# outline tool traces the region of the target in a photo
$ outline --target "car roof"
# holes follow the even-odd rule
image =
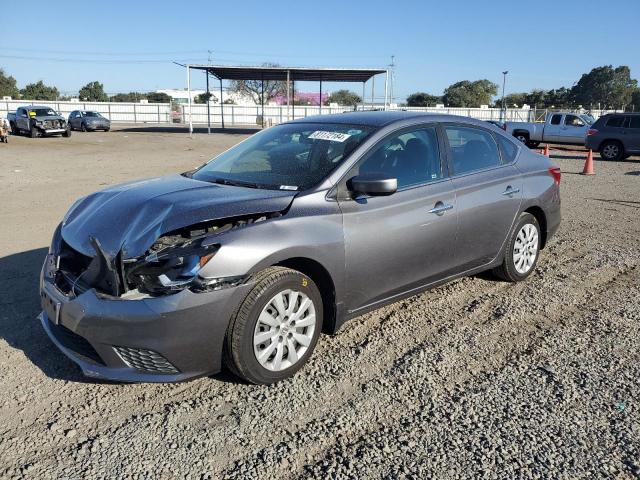
[[[485,126],[486,122],[468,117],[436,113],[426,112],[396,111],[357,111],[337,114],[317,115],[295,120],[288,123],[316,123],[339,124],[345,124],[380,127],[410,119],[418,119],[423,118],[427,121],[440,122],[461,122]]]

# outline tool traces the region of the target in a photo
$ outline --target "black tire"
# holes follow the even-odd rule
[[[282,267],[270,267],[256,275],[254,286],[245,298],[230,321],[225,337],[224,354],[224,363],[234,374],[248,382],[256,384],[271,384],[288,378],[295,374],[306,362],[311,355],[318,340],[322,327],[323,312],[322,297],[316,285],[310,278],[298,271]],[[312,301],[315,309],[316,321],[312,339],[307,349],[297,362],[282,371],[272,371],[262,366],[258,361],[254,352],[253,339],[257,321],[262,311],[275,295],[286,289],[294,289],[307,295]]]
[[[529,137],[528,133],[524,132],[518,132],[513,134],[514,137],[521,142],[526,145],[529,143]]]
[[[14,122],[10,122],[11,132],[14,135],[18,135],[20,134],[20,130],[19,130]]]
[[[68,127],[67,128],[63,134],[62,133],[63,137],[67,137],[67,138],[71,136],[71,129],[72,128]]]
[[[540,144],[540,142],[536,141],[528,141],[527,144],[528,147],[533,148],[537,148]]]
[[[81,125],[81,129],[83,132],[87,132],[86,124],[83,121]]]
[[[108,132],[110,131],[110,128],[107,128],[103,131]]]
[[[542,235],[540,229],[537,219],[529,213],[523,212],[518,219],[510,235],[505,251],[503,262],[500,266],[494,269],[493,273],[500,278],[506,281],[513,282],[517,282],[525,280],[535,269],[539,258]],[[517,270],[514,260],[514,248],[518,235],[522,229],[527,223],[535,226],[537,233],[537,245],[536,254],[533,263],[525,273],[522,273]]]
[[[603,143],[600,148],[600,156],[603,160],[614,161],[618,161],[623,158],[625,154],[623,145],[619,142],[614,140],[610,140]]]
[[[34,126],[32,126],[30,130],[30,136],[31,138],[35,138],[38,137],[38,131],[36,127]]]

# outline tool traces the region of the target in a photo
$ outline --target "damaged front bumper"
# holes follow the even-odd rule
[[[196,293],[186,290],[170,295],[133,300],[113,298],[104,298],[93,289],[73,297],[62,292],[43,274],[40,281],[41,302],[43,310],[39,317],[46,332],[59,349],[80,367],[86,376],[125,382],[175,382],[215,373],[221,370],[223,343],[228,323],[235,309],[251,288],[251,282],[214,291]]]

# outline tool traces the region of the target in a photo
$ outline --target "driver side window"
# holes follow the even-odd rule
[[[358,167],[358,174],[380,173],[397,179],[398,189],[409,186],[421,184],[441,179],[443,175],[436,131],[435,127],[427,127],[400,133],[389,137],[376,147]]]

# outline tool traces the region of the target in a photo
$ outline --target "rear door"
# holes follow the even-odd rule
[[[521,204],[523,181],[519,172],[513,163],[518,150],[511,140],[502,139],[513,151],[510,158],[506,158],[505,151],[501,152],[492,133],[482,128],[465,124],[448,124],[444,127],[449,149],[449,164],[452,174],[452,179],[456,194],[456,206],[458,214],[458,226],[455,245],[455,259],[458,271],[465,271],[488,263],[498,254],[510,231]]]
[[[626,138],[625,147],[626,151],[633,152],[640,152],[640,115],[633,115],[628,117],[628,127],[626,130]]]
[[[437,127],[433,125],[422,125],[403,129],[383,139],[365,155],[347,175],[341,190],[339,203],[343,214],[345,245],[347,293],[347,308],[352,312],[447,275],[451,265],[457,224],[456,200],[451,181],[443,167],[441,153],[445,148]],[[398,191],[392,195],[369,197],[347,194],[348,179],[362,173],[381,173],[398,180]]]
[[[545,124],[543,134],[542,141],[549,142],[555,142],[560,141],[559,139],[561,135],[561,130],[563,122],[563,114],[555,113],[557,114],[552,114]]]

